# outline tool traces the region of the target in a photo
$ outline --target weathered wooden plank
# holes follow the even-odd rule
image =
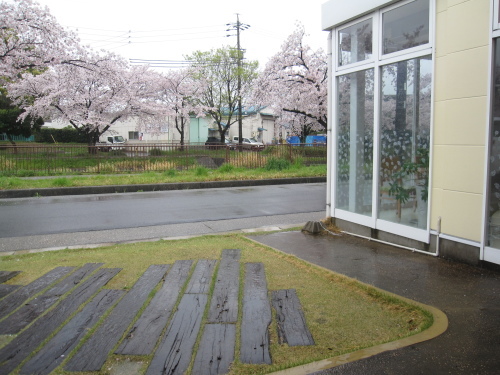
[[[21,272],[19,271],[0,271],[0,283],[3,283],[18,275]]]
[[[185,293],[190,294],[198,294],[202,293],[205,294],[209,291],[212,277],[216,264],[216,260],[211,260],[203,259],[198,261],[189,283],[185,292]]]
[[[104,313],[120,298],[125,294],[125,291],[117,290],[101,290],[86,306],[47,343],[44,347],[21,368],[20,374],[34,374],[41,375],[48,374],[63,362],[65,358],[78,344],[81,340],[88,332],[99,320]]]
[[[0,299],[4,297],[13,292],[21,287],[21,285],[14,285],[4,284],[0,284]]]
[[[72,274],[60,281],[53,287],[41,295],[31,300],[19,308],[15,313],[11,315],[0,323],[0,334],[13,334],[17,333],[41,315],[45,311],[59,300],[60,297],[72,289],[91,273],[104,264],[88,263],[74,272]]]
[[[115,353],[119,354],[138,355],[147,355],[151,354],[167,322],[178,299],[180,293],[187,280],[193,262],[189,260],[176,261],[165,278],[163,286],[155,295],[141,316],[135,323]]]
[[[224,374],[228,373],[230,364],[234,361],[234,355],[236,336],[236,328],[234,324],[206,324],[204,330],[193,366],[192,374],[202,374],[211,375]]]
[[[29,327],[21,333],[4,347],[0,349],[0,375],[8,374],[13,370],[45,340],[50,335],[78,309],[83,304],[113,277],[121,270],[119,269],[100,269],[77,287],[72,293],[53,309],[38,319]]]
[[[294,288],[293,289],[272,291],[272,305],[276,312],[277,322],[278,338],[280,344],[286,343],[290,346],[300,346],[315,345],[314,340],[308,328],[302,308],[298,297]]]
[[[208,298],[207,294],[185,294],[179,304],[178,309],[174,315],[170,323],[159,347],[156,352],[146,373],[147,375],[166,374],[172,375],[177,374],[183,374],[188,367],[192,356],[192,352],[200,327],[203,314]]]
[[[65,276],[72,271],[75,267],[57,267],[55,268],[29,284],[20,288],[0,301],[0,319],[8,315],[13,311],[20,306],[28,299],[32,297],[58,280]]]
[[[227,249],[223,251],[211,302],[208,318],[208,323],[232,323],[237,321],[238,317],[238,302],[240,266],[239,262],[240,256],[240,250],[236,249]]]
[[[168,265],[151,265],[138,280],[131,289],[120,301],[104,321],[65,366],[66,371],[99,371],[106,360],[109,353],[118,342],[133,319],[148,297],[150,293],[163,277],[167,271],[169,267]]]
[[[247,263],[245,266],[245,276],[242,312],[241,335],[240,360],[244,363],[257,364],[272,364],[269,349],[269,341],[268,328],[271,322],[271,310],[268,298],[267,285],[263,263]]]

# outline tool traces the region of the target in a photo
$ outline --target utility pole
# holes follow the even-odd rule
[[[240,31],[248,29],[251,25],[244,24],[239,21],[239,14],[235,14],[237,15],[237,19],[236,23],[228,24],[226,25],[230,27],[227,31],[231,31],[236,30],[237,42],[237,64],[238,74],[237,79],[238,89],[238,142],[240,146],[238,150],[242,151],[242,146],[241,148],[242,140],[242,109],[241,86],[242,63],[243,57],[243,51],[240,44]],[[226,36],[231,36],[230,34]]]

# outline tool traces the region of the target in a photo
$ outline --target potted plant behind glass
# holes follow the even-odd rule
[[[420,148],[416,150],[415,161],[406,161],[402,164],[401,169],[393,173],[391,177],[389,192],[388,193],[398,201],[397,210],[397,217],[401,220],[401,207],[406,203],[414,196],[416,199],[416,205],[415,207],[418,211],[418,219],[419,223],[425,223],[427,214],[426,207],[422,202],[427,202],[428,198],[429,162],[429,150],[426,148]],[[415,183],[410,186],[406,187],[405,182],[414,178]]]

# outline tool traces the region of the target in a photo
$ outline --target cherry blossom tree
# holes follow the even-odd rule
[[[193,61],[191,68],[191,73],[193,77],[203,88],[199,94],[198,98],[199,104],[205,107],[205,112],[212,118],[216,125],[219,133],[221,143],[225,143],[225,135],[231,125],[238,121],[239,101],[239,96],[243,101],[250,96],[252,84],[257,76],[257,71],[258,63],[255,61],[246,61],[238,68],[237,60],[241,58],[241,51],[228,47],[206,52],[197,51],[186,59]]]
[[[199,104],[198,95],[203,89],[203,85],[204,81],[195,81],[188,69],[182,69],[169,71],[166,75],[159,75],[157,82],[158,85],[156,89],[157,93],[156,102],[158,106],[157,117],[160,123],[165,123],[167,116],[173,117],[173,125],[180,135],[180,144],[184,146],[186,127],[189,126],[191,113],[199,117],[203,116],[205,107]],[[149,124],[150,129],[155,126]],[[156,126],[156,130],[159,130],[159,126]]]
[[[296,30],[288,37],[277,54],[272,57],[259,77],[255,86],[254,99],[258,103],[272,107],[278,117],[277,122],[286,127],[291,128],[293,132],[301,136],[303,143],[310,132],[325,130],[327,126],[327,57],[321,49],[314,51],[304,42],[305,32],[303,26],[298,25]]]
[[[158,106],[154,99],[154,83],[158,76],[146,67],[140,66],[129,68],[127,62],[117,56],[110,54],[102,56],[95,53],[86,57],[85,62],[78,66],[66,64],[56,65],[39,75],[24,74],[22,80],[8,85],[8,90],[11,97],[17,98],[17,104],[26,111],[19,117],[22,121],[26,116],[47,118],[68,122],[78,131],[87,135],[89,146],[94,146],[104,132],[108,131],[113,124],[135,116],[144,121],[149,118],[153,118],[158,112]]]
[[[31,0],[14,0],[9,2],[4,1],[0,2],[0,85],[4,79],[8,81],[18,78],[19,74],[34,68],[43,69],[48,66],[63,63],[73,63],[78,64],[82,50],[78,38],[75,34],[65,30],[50,13],[47,7],[42,7],[37,3]]]

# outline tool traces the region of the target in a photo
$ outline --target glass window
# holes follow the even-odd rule
[[[139,132],[135,131],[130,131],[128,132],[129,136],[129,140],[138,140],[139,138]]]
[[[348,211],[369,216],[372,216],[373,158],[374,99],[374,70],[370,69],[341,76],[338,79],[338,112],[337,158],[337,182],[336,207]]]
[[[382,28],[383,54],[387,54],[422,45],[429,43],[429,0],[416,0],[412,2],[383,13],[382,22]]]
[[[372,19],[368,19],[343,29],[339,30],[339,62],[338,60],[339,66],[341,66],[369,59],[372,57]]]
[[[380,148],[379,199],[379,218],[388,221],[423,229],[427,229],[427,220],[429,169],[429,154],[431,105],[432,61],[430,56],[402,61],[382,67],[381,90]]]
[[[488,184],[489,188],[488,203],[488,228],[487,245],[496,248],[500,249],[500,39],[495,39],[494,44],[495,51],[494,58],[493,85],[492,120],[490,138],[489,179]]]

